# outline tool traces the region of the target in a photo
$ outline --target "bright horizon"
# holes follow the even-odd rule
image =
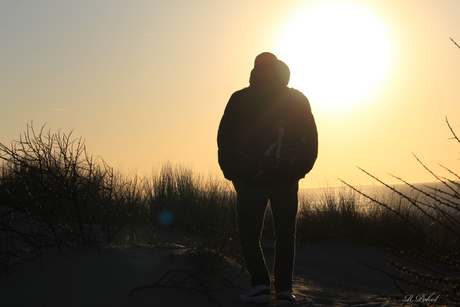
[[[460,1],[453,0],[366,1],[362,0],[262,1],[175,1],[161,2],[108,0],[67,2],[52,0],[36,1],[26,0],[0,2],[0,142],[7,145],[24,131],[28,122],[33,120],[36,131],[46,124],[53,131],[72,132],[75,137],[83,136],[90,154],[102,157],[108,164],[121,171],[145,174],[167,162],[188,166],[205,175],[211,173],[223,179],[217,160],[217,128],[227,102],[233,92],[247,86],[255,55],[265,51],[273,52],[291,68],[291,86],[300,90],[309,98],[319,131],[319,156],[314,168],[301,183],[301,188],[319,187],[337,184],[338,177],[351,184],[374,184],[374,180],[361,172],[359,167],[391,184],[396,183],[391,174],[410,182],[431,182],[435,179],[415,160],[413,153],[437,173],[444,174],[438,164],[457,170],[460,145],[453,140],[445,122],[445,116],[460,135],[460,85],[460,50],[450,39],[460,42]]]

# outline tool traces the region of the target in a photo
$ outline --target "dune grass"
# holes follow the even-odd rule
[[[351,240],[366,244],[403,250],[407,249],[420,251],[451,250],[460,250],[460,247],[454,226],[443,225],[438,218],[440,213],[433,210],[422,211],[412,204],[414,200],[422,201],[421,192],[413,191],[413,196],[409,199],[390,189],[383,193],[362,192],[362,187],[349,186],[345,185],[337,188],[324,188],[321,194],[308,195],[301,202],[298,221],[298,241],[305,242]],[[458,210],[451,215],[452,222],[460,218]]]

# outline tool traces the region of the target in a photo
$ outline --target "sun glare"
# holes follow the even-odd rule
[[[276,44],[276,53],[278,57],[289,65],[291,70],[291,79],[290,86],[303,91],[311,101],[313,105],[322,111],[332,113],[341,113],[351,111],[371,100],[373,96],[388,78],[392,59],[392,45],[390,40],[389,31],[385,28],[385,24],[376,13],[365,7],[356,4],[343,2],[322,2],[304,7],[295,15],[290,17],[286,24],[285,28],[281,30],[279,39]]]

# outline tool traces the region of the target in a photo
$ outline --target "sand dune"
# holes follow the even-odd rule
[[[197,255],[190,246],[172,244],[168,247],[133,246],[127,247],[67,247],[61,251],[54,249],[48,250],[24,263],[17,264],[12,267],[9,274],[0,277],[1,306],[191,306],[248,306],[238,301],[238,297],[246,291],[248,284],[247,276],[241,270],[210,261]],[[378,250],[349,243],[325,243],[312,245],[298,245],[295,275],[295,293],[299,299],[297,306],[402,306],[402,300],[391,301],[386,297],[399,292],[389,279],[380,273],[355,262],[362,262],[382,268],[386,267],[386,261],[393,256]],[[160,284],[160,288],[152,287],[135,291],[130,297],[130,292],[138,287],[154,284],[168,272],[165,278]],[[272,264],[273,252],[269,242],[264,242],[268,264]],[[164,286],[176,287],[180,281],[182,289],[171,289]]]

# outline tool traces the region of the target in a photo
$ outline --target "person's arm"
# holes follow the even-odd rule
[[[303,121],[303,134],[305,134],[305,142],[302,146],[304,150],[303,151],[303,162],[300,171],[302,178],[309,172],[310,172],[314,165],[317,158],[318,152],[318,133],[316,123],[314,117],[312,113],[310,104],[308,100],[301,92],[301,110]]]
[[[237,174],[235,174],[236,164],[237,143],[236,140],[236,127],[238,111],[237,109],[238,101],[237,93],[234,93],[231,97],[226,107],[218,129],[217,141],[218,147],[218,161],[226,179],[233,180],[231,179],[236,179]]]

